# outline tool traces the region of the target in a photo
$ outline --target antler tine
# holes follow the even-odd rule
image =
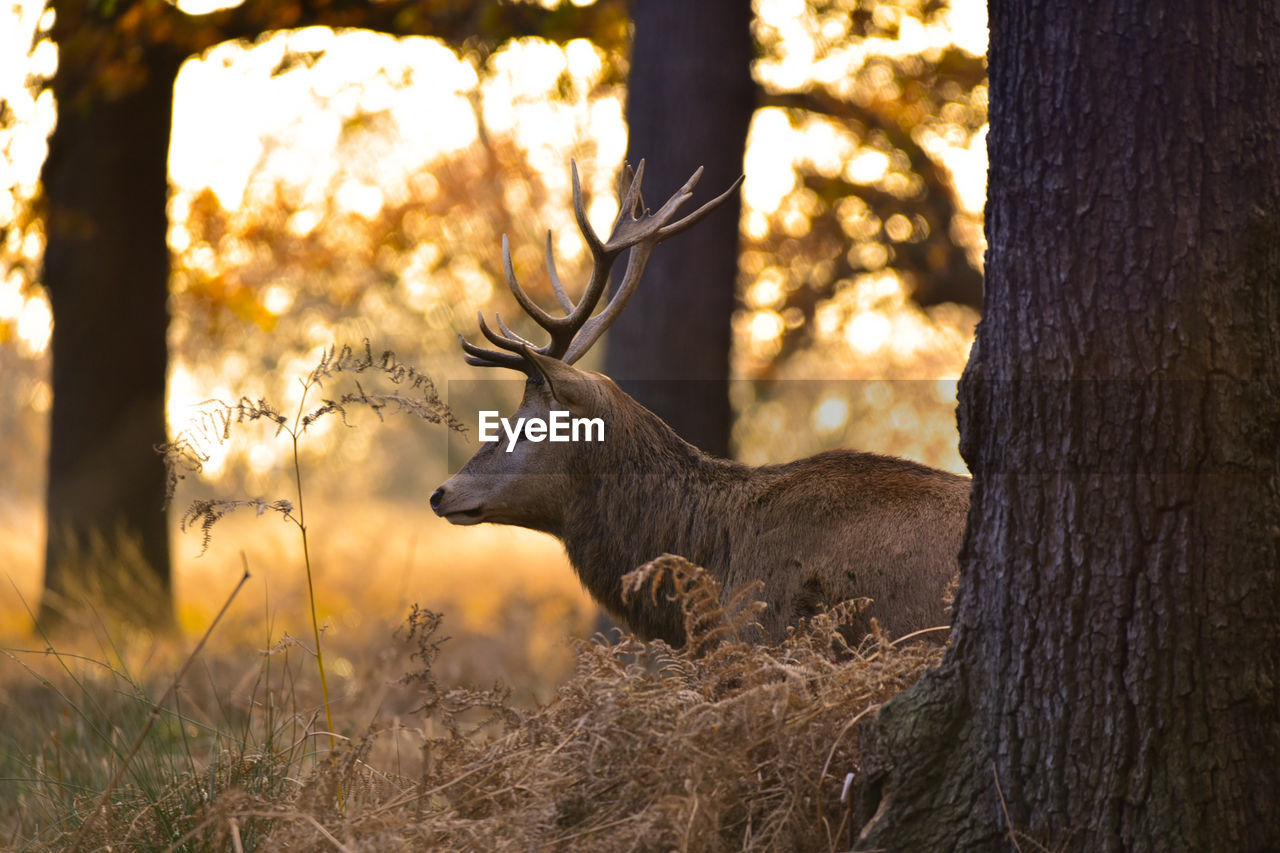
[[[464,363],[472,366],[485,367],[504,367],[528,373],[526,362],[513,354],[502,354],[509,355],[509,359],[495,360],[487,356],[474,356],[467,353],[464,357]],[[466,343],[464,338],[462,343]]]
[[[636,181],[636,170],[632,168],[630,163],[624,161],[623,172],[621,183],[629,187],[632,183]],[[635,205],[632,211],[633,215],[638,215],[646,209],[643,197],[643,188],[638,182],[636,185],[637,190],[636,195]],[[640,166],[643,167],[644,162],[642,158]]]
[[[487,323],[482,312],[477,311],[478,325],[484,337],[502,349],[514,353],[519,353],[522,346],[528,342],[522,337],[511,332],[502,321],[499,315],[495,314],[499,326],[506,336],[500,335],[492,330]]]
[[[460,334],[459,339],[467,363],[475,366],[498,367],[506,367],[527,372],[528,366],[522,351],[526,347],[542,350],[508,328],[499,315],[495,314],[496,320],[504,335],[494,332],[487,323],[482,312],[478,311],[477,316],[479,327],[483,336],[506,352],[483,348],[469,342]]]
[[[593,257],[597,257],[604,252],[604,245],[595,232],[587,218],[580,182],[575,160],[571,158],[571,181],[575,219]]]
[[[519,284],[514,272],[507,236],[503,234],[503,256],[506,280],[510,289],[525,312],[552,337],[550,343],[540,347],[534,347],[539,353],[557,358],[562,356],[570,344],[580,324],[572,313],[565,317],[554,317],[543,310],[531,299]],[[554,282],[558,282],[558,277],[552,268],[550,272]]]
[[[474,366],[497,367],[507,367],[523,371],[527,370],[524,358],[514,352],[501,352],[480,347],[471,343],[459,334],[459,343],[465,354],[464,360],[469,364]],[[481,324],[482,330],[486,328],[485,324],[481,315]]]
[[[691,213],[677,221],[664,226],[657,232],[657,239],[662,240],[686,230],[716,208],[738,189],[745,177],[740,175],[728,189],[715,198],[707,202]]]
[[[648,213],[643,210],[636,211],[628,210],[625,204],[638,194],[638,181],[643,177],[644,163],[642,159],[636,173],[636,178],[629,189],[609,239],[605,245],[606,249],[619,252],[655,236],[654,243],[661,239],[659,235],[663,226],[669,221],[679,207],[692,197],[692,192],[704,170],[700,166],[690,177],[656,212]]]
[[[615,219],[607,245],[613,245],[619,231],[628,220],[635,221],[644,214],[645,210],[641,193],[641,186],[645,169],[645,161],[642,157],[633,174],[628,163],[625,170],[625,176],[630,178],[626,190],[620,201],[618,213]]]
[[[573,338],[595,309],[606,288],[611,267],[621,250],[602,242],[587,218],[581,185],[575,160],[571,160],[571,179],[575,219],[583,236],[593,260],[591,276],[577,304],[572,307],[564,318],[556,318],[568,333],[568,339],[564,341],[565,349],[556,355],[562,356],[572,342]],[[623,200],[624,204],[629,200],[633,202],[638,193],[638,180],[633,180]],[[619,221],[623,218],[624,207],[619,213]],[[641,176],[643,171],[643,160],[640,166]]]
[[[559,278],[555,263],[552,242],[552,233],[550,228],[547,233],[545,256],[545,262],[552,287],[558,301],[561,306],[567,314],[573,311],[574,305],[567,295]]]
[[[505,275],[508,286],[524,311],[541,326],[550,331],[559,318],[555,318],[543,311],[525,292],[517,280],[514,270],[508,239],[505,233],[502,238],[502,251]]]
[[[572,364],[585,354],[614,320],[633,295],[654,244],[642,243],[632,248],[622,280],[618,287],[601,312],[584,323],[581,329],[562,358],[564,362]]]
[[[515,352],[519,352],[521,348],[526,346],[534,349],[538,349],[537,345],[510,329],[504,322],[499,314],[495,312],[495,318],[500,330],[507,340],[515,344],[511,351]]]
[[[501,334],[493,331],[487,323],[482,312],[477,312],[479,328],[484,337],[506,352],[483,348],[462,340],[467,363],[479,366],[508,366],[528,373],[528,366],[521,352],[527,347],[542,354],[557,358],[562,356],[570,344],[578,326],[570,317],[555,317],[542,310],[528,295],[519,283],[514,271],[508,237],[502,236],[502,250],[505,278],[509,288],[524,311],[551,335],[551,342],[539,347],[509,328],[498,313],[494,315]],[[555,269],[550,230],[548,232],[546,250],[549,275],[558,300],[568,313],[575,308],[567,295]]]

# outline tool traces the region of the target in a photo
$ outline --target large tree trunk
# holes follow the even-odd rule
[[[952,645],[940,669],[888,706],[869,735],[874,762],[863,778],[864,825],[858,849],[917,850],[1002,849],[1012,828],[1058,850],[1273,850],[1280,836],[1280,583],[1280,239],[1280,6],[1268,0],[1228,4],[1118,2],[1106,6],[1001,0],[991,3],[991,110],[986,311],[961,391],[962,450],[975,476]]]
[[[55,621],[71,599],[87,596],[111,610],[149,624],[165,624],[171,619],[168,533],[165,512],[165,470],[155,447],[165,442],[166,339],[169,256],[166,241],[167,167],[173,88],[181,57],[151,51],[137,67],[146,77],[123,93],[111,91],[112,81],[98,79],[86,56],[83,30],[54,30],[62,46],[62,59],[53,86],[60,111],[42,176],[47,208],[47,241],[43,273],[54,316],[51,426],[47,500],[48,533],[42,622]]]
[[[691,207],[722,191],[741,174],[747,129],[756,99],[751,75],[751,5],[743,0],[637,0],[631,5],[635,29],[628,94],[629,163],[646,159],[645,199],[664,199],[674,192],[700,165],[706,167]],[[730,323],[734,306],[740,204],[736,197],[688,233],[665,242],[649,260],[644,281],[627,308],[612,325],[606,345],[606,372],[688,441],[720,457],[728,454],[731,417],[728,395]]]

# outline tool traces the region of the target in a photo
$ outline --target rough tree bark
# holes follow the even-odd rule
[[[992,850],[1009,848],[1011,827],[1057,850],[1271,850],[1280,840],[1280,603],[1280,149],[1280,6],[1267,0],[1223,4],[1115,2],[1099,5],[997,0],[990,7],[991,122],[986,311],[960,393],[961,448],[975,478],[951,647],[941,667],[885,708],[868,734],[872,760],[862,776],[862,827],[857,850]]]
[[[720,192],[741,174],[747,129],[757,97],[750,71],[752,6],[741,0],[634,0],[631,10],[635,28],[628,93],[628,162],[646,159],[645,199],[666,199],[699,166],[706,167],[692,205]],[[683,438],[713,454],[727,457],[732,417],[728,397],[730,323],[735,302],[740,201],[735,197],[690,232],[667,241],[649,260],[643,284],[611,328],[606,344],[606,371],[625,390],[665,420]]]

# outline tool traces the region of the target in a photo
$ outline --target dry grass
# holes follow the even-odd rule
[[[316,705],[297,662],[306,656],[286,640],[241,676],[237,687],[219,692],[231,673],[210,671],[209,686],[190,685],[159,728],[173,747],[185,726],[202,730],[208,749],[192,750],[156,773],[133,775],[91,827],[83,849],[218,849],[385,850],[408,849],[507,850],[835,850],[848,845],[849,804],[840,800],[844,779],[857,765],[857,720],[911,682],[939,652],[919,646],[897,649],[874,637],[857,650],[845,648],[838,632],[840,612],[819,618],[773,648],[735,640],[756,612],[748,602],[724,608],[706,574],[681,560],[669,559],[647,566],[633,580],[643,590],[658,572],[675,573],[694,641],[683,651],[622,637],[612,643],[573,640],[574,669],[547,703],[514,702],[506,686],[445,677],[451,656],[475,654],[468,638],[445,640],[446,622],[439,614],[417,608],[360,676],[361,694],[378,705],[342,705],[340,725],[360,733],[332,755],[314,749]],[[94,797],[89,789],[64,799],[61,819],[9,828],[31,850],[65,849]],[[221,707],[220,720],[201,720],[196,707]]]
[[[349,704],[367,688],[361,678],[393,644],[391,637],[414,603],[447,614],[455,651],[439,664],[444,678],[507,682],[522,701],[547,700],[573,667],[573,655],[564,638],[590,636],[596,611],[567,562],[560,544],[549,536],[507,527],[457,528],[435,517],[426,507],[366,499],[357,504],[318,502],[309,507],[316,567],[316,593],[335,703]],[[246,553],[252,576],[212,640],[206,658],[227,677],[238,681],[257,665],[259,653],[284,637],[307,638],[310,633],[306,591],[296,530],[276,516],[231,515],[220,522],[208,551],[202,554],[199,533],[174,538],[175,602],[182,643],[132,633],[115,639],[107,635],[129,631],[124,626],[104,626],[92,613],[73,638],[57,638],[58,649],[99,659],[115,658],[117,648],[139,672],[163,672],[203,632],[240,575],[240,551]],[[40,600],[39,512],[31,508],[0,529],[0,648],[44,648],[41,638],[32,635],[29,610]],[[9,685],[26,677],[0,656],[0,704]]]

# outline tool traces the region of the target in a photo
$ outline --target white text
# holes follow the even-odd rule
[[[496,430],[500,425],[508,441],[505,452],[512,452],[521,436],[535,443],[546,440],[554,442],[604,441],[604,422],[602,418],[572,418],[567,410],[552,410],[548,419],[535,417],[515,419],[514,425],[510,419],[501,416],[495,411],[479,411],[479,437],[482,442],[497,442],[501,437]]]

